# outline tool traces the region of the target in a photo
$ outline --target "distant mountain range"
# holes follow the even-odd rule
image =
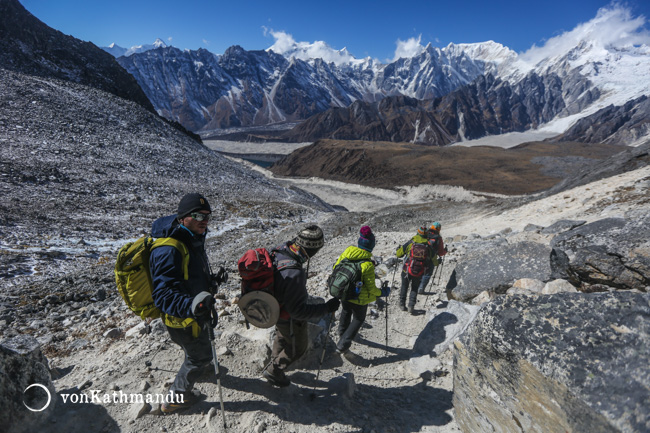
[[[113,55],[114,57],[129,56],[136,53],[139,53],[162,47],[163,48],[168,47],[162,40],[158,38],[153,44],[149,44],[134,46],[130,48],[124,48],[119,46],[114,43],[106,47],[102,47],[103,50]]]
[[[440,145],[496,134],[540,128],[560,134],[576,122],[612,105],[620,106],[650,93],[650,80],[644,78],[650,68],[650,46],[637,44],[619,46],[586,37],[565,48],[549,53],[518,54],[499,43],[451,44],[441,49],[428,45],[417,55],[383,64],[369,58],[355,59],[346,52],[334,51],[329,63],[320,58],[309,58],[303,47],[297,45],[279,55],[271,49],[263,51],[247,51],[238,46],[229,47],[221,56],[202,49],[194,51],[167,47],[159,40],[148,48],[135,46],[117,60],[138,82],[160,114],[178,121],[189,129],[207,134],[213,130],[309,120],[283,136],[284,140],[305,141],[327,138],[403,141]],[[646,118],[634,124],[635,133],[616,135],[642,139],[650,134]],[[636,119],[644,118],[636,108]],[[616,109],[624,120],[628,115]]]

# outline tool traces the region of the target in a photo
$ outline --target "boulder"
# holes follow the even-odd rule
[[[33,337],[26,335],[18,335],[0,342],[0,398],[0,425],[3,431],[15,433],[38,431],[54,410],[57,395],[52,383],[47,360],[41,351],[38,341]]]
[[[646,286],[650,285],[650,220],[650,215],[646,213],[632,218],[607,218],[577,227],[555,236],[550,245],[561,254],[566,255],[566,259],[556,265],[559,271],[558,277],[567,279],[577,286],[583,283],[602,284],[621,289],[637,289],[646,292]]]
[[[517,242],[519,243],[501,245],[489,250],[485,250],[480,254],[473,253],[467,255],[464,259],[454,270],[446,287],[448,298],[467,302],[485,290],[492,293],[502,294],[506,292],[516,280],[523,278],[531,278],[543,281],[551,280],[553,275],[550,258],[551,250],[547,245],[531,242]]]
[[[454,359],[454,394],[453,403],[457,422],[464,432],[633,432],[650,431],[650,366],[647,361],[650,355],[650,294],[617,291],[608,293],[565,293],[554,295],[500,297],[483,307],[462,337],[455,342]]]
[[[587,222],[584,220],[560,220],[541,230],[541,234],[555,234],[563,232],[585,224]]]

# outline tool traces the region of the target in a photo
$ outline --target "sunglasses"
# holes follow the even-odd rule
[[[211,216],[210,214],[199,213],[197,212],[195,213],[190,213],[189,216],[194,219],[200,222],[206,220],[204,221],[209,221]]]

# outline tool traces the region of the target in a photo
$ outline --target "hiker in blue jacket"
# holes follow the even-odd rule
[[[211,272],[204,246],[211,209],[209,203],[201,194],[193,193],[184,195],[179,204],[176,214],[156,219],[152,225],[152,238],[170,237],[179,240],[186,246],[189,253],[189,261],[185,267],[183,261],[184,255],[174,246],[161,246],[152,250],[149,263],[153,282],[152,296],[154,303],[163,313],[163,319],[172,340],[182,348],[185,354],[183,362],[170,389],[170,398],[161,407],[162,413],[171,413],[188,407],[196,403],[198,398],[192,391],[194,384],[203,371],[207,370],[212,360],[211,344],[207,332],[202,331],[201,326],[216,326],[217,314],[213,311],[215,302],[212,292]]]

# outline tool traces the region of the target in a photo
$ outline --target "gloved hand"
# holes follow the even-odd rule
[[[220,266],[216,274],[213,274],[212,278],[219,285],[227,283],[229,275],[223,266]]]
[[[329,313],[333,313],[334,312],[339,308],[340,304],[340,300],[337,298],[333,298],[329,300],[325,303]]]
[[[192,313],[196,319],[205,315],[210,313],[213,308],[215,301],[214,297],[208,292],[204,291],[195,296],[192,302],[191,309]]]
[[[381,297],[387,297],[389,296],[391,292],[391,288],[387,285],[381,287]]]

